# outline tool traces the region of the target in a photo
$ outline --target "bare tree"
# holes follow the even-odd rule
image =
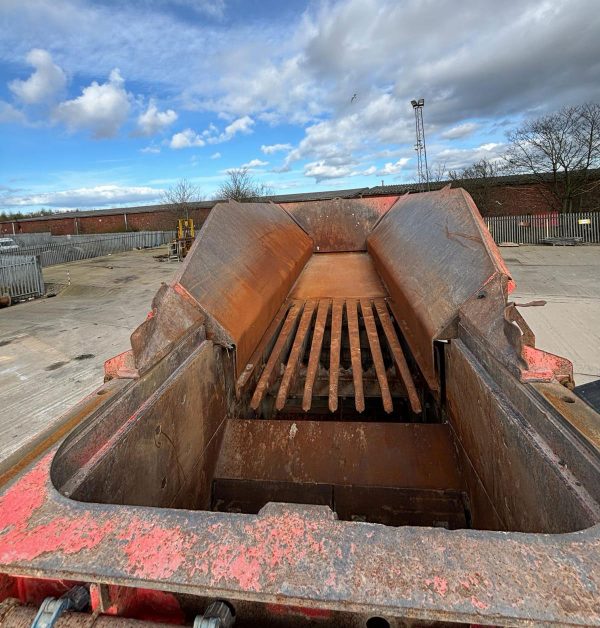
[[[439,183],[446,180],[448,174],[447,171],[447,162],[437,162],[428,168],[428,180],[433,183]]]
[[[274,190],[271,187],[260,182],[252,176],[248,168],[240,168],[227,171],[227,179],[221,184],[216,193],[216,198],[221,199],[228,199],[235,200],[240,202],[254,200],[260,197],[272,195]]]
[[[597,178],[590,177],[590,170],[600,166],[600,105],[591,103],[575,107],[565,107],[556,112],[527,122],[507,135],[510,143],[506,158],[511,171],[518,173],[530,173],[543,184],[539,187],[550,196],[549,204],[558,207],[564,212],[581,210],[584,197],[600,184]]]
[[[162,199],[164,204],[172,206],[171,212],[177,219],[182,218],[188,219],[189,215],[190,203],[197,202],[202,200],[202,194],[200,188],[191,183],[188,179],[183,178],[170,188],[163,192]]]

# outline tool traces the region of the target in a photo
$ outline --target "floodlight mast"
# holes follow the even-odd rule
[[[424,191],[426,185],[427,192],[430,190],[425,138],[423,118],[424,98],[411,100],[415,116],[416,140],[415,149],[417,153],[417,174],[419,191]]]

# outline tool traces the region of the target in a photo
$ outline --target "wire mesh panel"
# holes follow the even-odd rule
[[[14,255],[2,255],[0,258],[0,294],[6,294],[10,295],[12,299],[19,299],[43,296],[44,292],[44,284],[41,265],[39,260],[36,256]]]
[[[45,232],[43,233],[36,233],[18,234],[8,235],[5,237],[9,237],[21,248],[51,243],[52,239],[52,236],[50,232]]]
[[[11,252],[12,255],[32,255],[39,256],[41,265],[43,267],[118,253],[138,248],[150,248],[160,246],[167,243],[175,237],[175,231],[143,231],[114,234],[102,234],[59,236],[52,236],[51,241],[29,246],[21,246],[18,252]]]
[[[485,222],[493,238],[496,243],[509,242],[520,244],[537,244],[552,238],[575,238],[587,243],[600,243],[600,212],[583,212],[564,214],[553,212],[543,214],[508,216],[494,216],[484,218]]]

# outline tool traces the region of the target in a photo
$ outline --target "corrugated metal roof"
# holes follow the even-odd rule
[[[264,197],[266,200],[270,200],[276,203],[304,201],[323,200],[327,200],[335,198],[352,198],[360,196],[364,191],[370,188],[353,188],[355,189],[334,190],[315,192],[276,195]]]

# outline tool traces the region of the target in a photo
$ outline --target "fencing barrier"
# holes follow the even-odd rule
[[[0,256],[0,294],[8,294],[14,300],[43,296],[45,291],[41,265],[39,260],[36,256],[26,255],[12,255],[4,254]]]
[[[538,244],[549,238],[581,238],[584,243],[600,243],[600,212],[587,212],[564,214],[554,212],[545,214],[533,215],[505,216],[484,217],[484,220],[496,243],[509,242],[520,244]]]
[[[19,252],[2,253],[1,257],[8,255],[15,255],[38,256],[42,267],[118,253],[138,248],[150,248],[160,246],[167,243],[175,237],[175,231],[143,231],[114,234],[100,234],[61,236],[51,236],[50,240],[39,238],[37,243],[33,244],[26,242],[27,238],[23,239],[23,234],[11,236],[20,247]],[[46,236],[46,234],[32,234],[30,235]]]

